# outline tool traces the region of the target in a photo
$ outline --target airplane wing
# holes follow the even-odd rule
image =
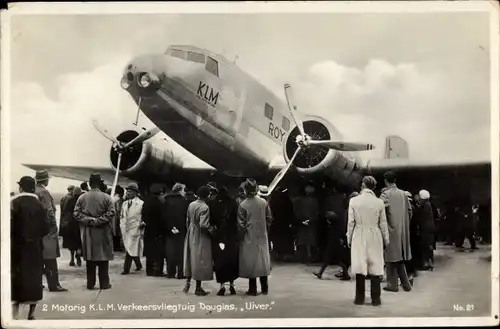
[[[48,170],[50,177],[56,177],[74,180],[84,182],[82,181],[87,181],[92,173],[99,173],[107,185],[112,185],[114,179],[115,171],[111,167],[85,166],[62,166],[56,165],[34,164],[23,164],[23,166],[27,167],[34,170]],[[119,177],[118,184],[122,186],[125,186],[134,181],[124,177]]]
[[[22,165],[34,170],[47,170],[50,176],[80,181],[87,181],[92,173],[99,173],[107,185],[112,185],[114,179],[115,171],[112,167],[86,166],[65,166],[57,165],[35,164],[24,164]],[[213,168],[209,167],[182,167],[184,168],[179,168],[162,182],[158,182],[172,184],[176,182],[180,182],[194,189],[207,182],[214,177],[217,173]],[[147,178],[141,177],[140,176],[128,178],[120,174],[118,181],[118,185],[125,186],[133,182],[147,181]]]
[[[431,161],[419,161],[403,158],[401,159],[388,159],[372,160],[368,163],[366,168],[367,174],[375,176],[378,181],[383,184],[383,174],[387,171],[392,171],[396,174],[398,186],[415,194],[421,189],[426,189],[443,202],[464,200],[460,198],[469,197],[471,202],[478,203],[488,202],[491,198],[491,162],[484,160],[476,160],[470,159],[466,160],[446,161],[435,160]]]

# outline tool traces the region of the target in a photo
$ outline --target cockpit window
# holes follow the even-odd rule
[[[206,70],[218,77],[219,76],[218,69],[218,62],[212,58],[211,57],[207,57],[206,67]]]
[[[205,55],[203,54],[198,53],[190,51],[187,54],[187,60],[190,61],[194,62],[201,63],[205,64]]]
[[[183,51],[175,49],[170,49],[168,52],[168,53],[170,56],[182,59],[186,59],[186,53]]]

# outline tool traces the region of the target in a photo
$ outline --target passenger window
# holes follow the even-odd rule
[[[205,64],[205,55],[199,53],[193,52],[188,52],[187,55],[187,60],[190,61],[194,62],[201,63]]]
[[[287,131],[289,130],[290,126],[290,122],[288,118],[284,116],[283,117],[282,124],[282,128]]]
[[[185,54],[186,55],[184,51],[173,49],[171,49],[170,52],[169,52],[172,57],[181,58],[179,59],[184,59],[186,58]]]
[[[273,107],[266,103],[265,106],[265,115],[268,119],[272,120],[273,118]]]
[[[206,66],[206,70],[218,77],[219,76],[218,69],[218,62],[212,58],[211,57],[207,57]]]

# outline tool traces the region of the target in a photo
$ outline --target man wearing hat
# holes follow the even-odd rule
[[[58,236],[58,229],[56,219],[56,210],[53,198],[50,193],[46,188],[49,183],[49,175],[47,170],[38,170],[35,177],[36,183],[36,187],[35,192],[39,199],[42,203],[47,213],[47,217],[49,222],[49,233],[43,237],[43,248],[44,270],[46,277],[49,290],[53,292],[62,292],[68,290],[60,286],[59,280],[57,258],[60,257],[60,250]]]
[[[394,292],[399,291],[398,282],[398,277],[400,278],[404,291],[411,291],[411,285],[406,271],[405,262],[412,259],[410,240],[410,233],[409,229],[412,212],[410,202],[404,191],[398,188],[396,184],[396,177],[394,173],[389,171],[384,174],[386,188],[382,192],[380,197],[384,202],[390,237],[390,241],[385,251],[385,261],[387,264],[387,279],[388,283],[384,290]]]
[[[186,224],[187,211],[189,203],[184,196],[185,185],[179,183],[175,183],[170,193],[165,196],[163,208],[163,222],[165,226],[165,247],[167,263],[167,278],[173,278],[177,275],[178,280],[184,278],[183,260],[184,246],[184,241],[187,229]]]
[[[268,277],[271,271],[270,255],[268,233],[268,227],[272,221],[271,211],[267,201],[257,196],[258,188],[257,183],[252,179],[247,179],[245,185],[246,199],[239,204],[238,213],[238,229],[240,233],[239,266],[239,277],[249,279],[249,289],[245,294],[254,296],[257,295],[257,285],[256,278],[260,278],[261,290],[263,294],[268,294]]]
[[[140,258],[143,253],[143,237],[145,224],[142,219],[142,210],[144,202],[138,197],[139,191],[138,185],[136,183],[132,183],[126,187],[127,200],[122,205],[120,220],[120,227],[126,252],[126,256],[122,275],[126,275],[129,274],[132,262],[133,260],[136,267],[136,271],[140,271],[142,268]]]
[[[92,174],[89,180],[90,190],[79,197],[76,203],[73,214],[75,219],[81,224],[82,248],[83,257],[86,262],[87,285],[87,289],[91,290],[94,289],[96,282],[96,269],[99,268],[99,285],[101,290],[110,289],[111,287],[109,276],[109,261],[113,259],[112,220],[115,213],[112,197],[100,191],[102,180],[100,174]]]
[[[28,320],[33,320],[36,303],[43,298],[42,278],[43,276],[42,247],[42,242],[43,236],[47,234],[48,228],[47,213],[35,193],[35,180],[31,177],[25,176],[18,182],[19,186],[19,193],[11,199],[11,286],[11,300],[13,303],[13,316],[15,320],[18,316],[20,304],[30,304]]]
[[[145,197],[142,209],[142,219],[146,225],[144,231],[144,255],[146,258],[146,275],[159,277],[163,276],[164,261],[165,255],[164,251],[165,245],[165,231],[162,224],[162,218],[163,206],[161,198],[162,197],[163,189],[160,184],[153,184],[150,188],[150,194]]]

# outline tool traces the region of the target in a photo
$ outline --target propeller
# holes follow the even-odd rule
[[[372,144],[339,141],[333,140],[313,140],[309,135],[305,133],[304,126],[299,113],[295,100],[293,91],[291,85],[287,83],[284,86],[284,90],[290,114],[300,133],[296,136],[297,149],[288,163],[275,177],[269,186],[267,192],[263,195],[269,196],[291,167],[298,154],[310,147],[308,146],[315,145],[320,146],[328,149],[332,149],[342,151],[362,151],[371,150],[375,148]]]
[[[112,141],[118,154],[117,164],[111,194],[113,196],[115,192],[118,181],[122,156],[125,151],[130,148],[141,144],[154,136],[161,131],[158,127],[154,127],[142,132],[136,137],[132,140],[126,143],[118,141],[116,138],[111,135],[109,131],[101,126],[95,118],[92,122],[97,131],[107,139]]]

